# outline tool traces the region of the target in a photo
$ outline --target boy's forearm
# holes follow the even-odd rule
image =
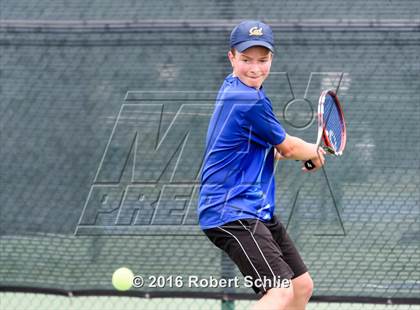
[[[275,148],[274,149],[274,153],[275,157],[274,155],[275,160],[282,160],[287,159],[283,156],[282,156],[280,152]]]
[[[286,152],[282,152],[278,145],[276,147],[277,151],[279,151],[283,157],[288,159],[299,160],[307,160],[318,157],[317,148],[316,144],[309,143],[297,137],[289,136],[290,142],[290,147]]]

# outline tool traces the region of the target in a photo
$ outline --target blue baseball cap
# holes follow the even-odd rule
[[[267,48],[274,53],[274,43],[273,32],[269,26],[260,21],[243,21],[232,30],[230,38],[230,46],[241,52],[253,46],[262,46]]]

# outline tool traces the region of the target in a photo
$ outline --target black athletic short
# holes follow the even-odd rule
[[[203,230],[207,236],[216,246],[225,251],[238,267],[242,274],[249,280],[252,276],[252,281],[256,281],[259,285],[253,285],[253,288],[256,293],[266,293],[269,288],[278,287],[278,282],[267,280],[265,279],[293,279],[307,272],[307,269],[293,242],[288,235],[284,226],[280,223],[275,216],[268,222],[263,222],[256,219],[243,219],[228,223],[219,227]]]

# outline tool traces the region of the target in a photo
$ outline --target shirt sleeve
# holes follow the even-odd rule
[[[264,99],[262,99],[253,104],[249,110],[245,112],[244,116],[246,120],[244,129],[249,133],[249,138],[254,142],[264,145],[269,144],[274,145],[281,144],[284,140],[286,136],[286,132],[274,114],[270,102]]]

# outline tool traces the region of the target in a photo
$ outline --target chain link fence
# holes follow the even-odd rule
[[[338,88],[347,122],[348,146],[342,158],[327,161],[326,173],[304,177],[294,162],[282,163],[277,169],[277,215],[287,227],[308,266],[315,283],[314,298],[307,309],[418,309],[420,292],[419,167],[419,44],[419,8],[414,1],[354,1],[350,4],[338,1],[267,2],[268,11],[253,2],[223,1],[213,3],[185,1],[175,5],[164,2],[92,1],[62,3],[42,0],[35,5],[27,1],[2,1],[0,20],[0,78],[1,138],[0,159],[0,297],[2,309],[79,309],[83,308],[200,309],[247,309],[255,297],[251,289],[241,286],[233,289],[190,287],[133,288],[124,296],[62,297],[43,293],[115,295],[111,280],[113,271],[124,265],[146,279],[152,276],[242,278],[236,267],[211,244],[198,229],[196,214],[198,179],[207,128],[218,87],[229,71],[227,58],[229,30],[237,21],[248,18],[259,18],[272,23],[276,36],[277,48],[270,77],[264,85],[273,103],[274,110],[288,132],[310,141],[315,140],[316,132],[313,112],[321,89]]]

